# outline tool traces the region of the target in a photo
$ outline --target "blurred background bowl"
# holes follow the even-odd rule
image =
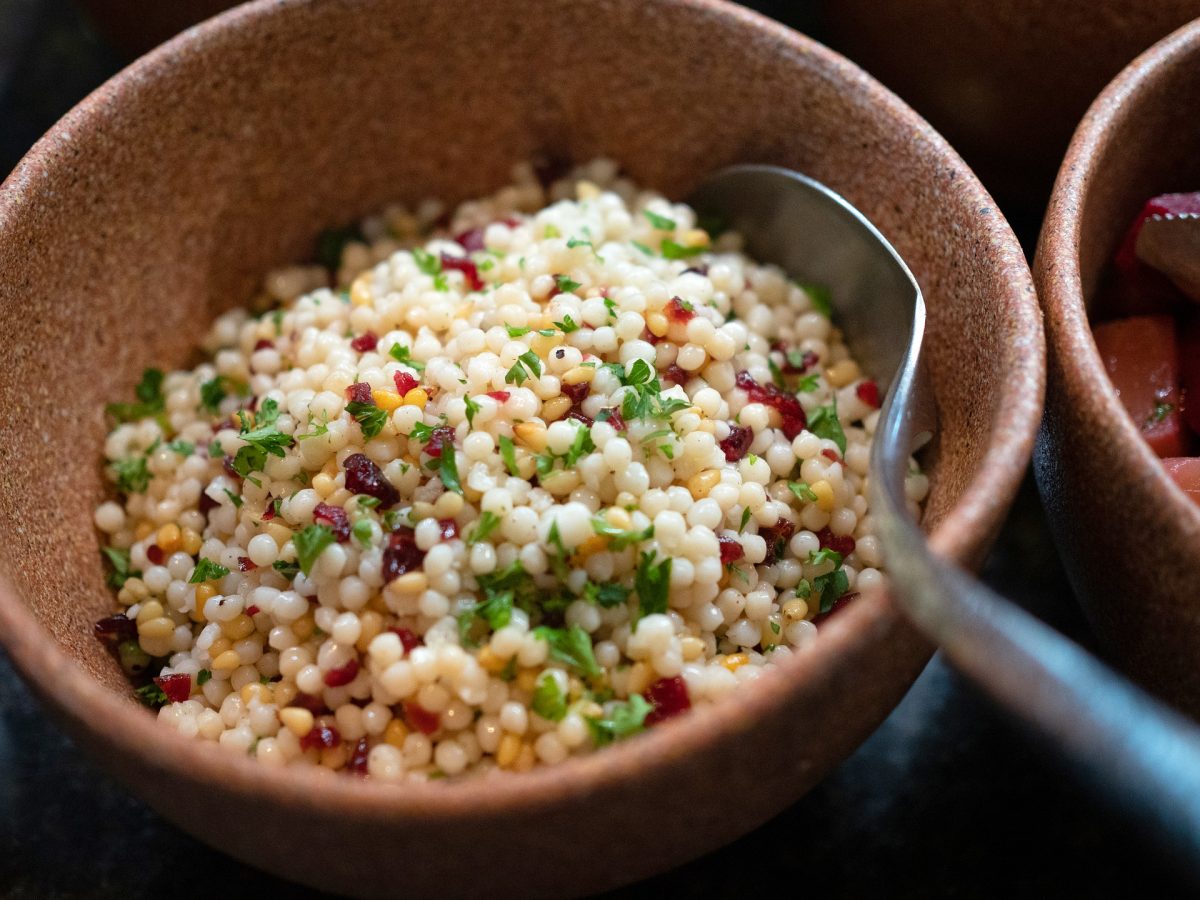
[[[321,228],[351,221],[394,200],[472,197],[504,183],[512,163],[539,155],[580,161],[606,153],[646,184],[681,197],[708,172],[739,160],[776,163],[804,171],[845,194],[889,236],[921,282],[929,305],[928,349],[942,422],[927,458],[932,484],[925,517],[940,550],[967,564],[977,563],[998,529],[1026,466],[1041,405],[1044,350],[1031,277],[1011,230],[966,166],[924,122],[861,71],[819,45],[743,9],[709,0],[589,0],[572,3],[351,0],[262,0],[190,30],[121,73],[68,115],[37,145],[0,190],[0,317],[9,336],[0,382],[12,426],[0,432],[0,522],[7,537],[0,554],[0,639],[23,675],[74,739],[155,808],[203,840],[259,867],[330,890],[373,895],[473,892],[530,896],[595,891],[657,872],[742,834],[792,802],[867,736],[901,697],[931,653],[885,598],[855,603],[829,622],[813,651],[791,657],[729,703],[696,713],[626,745],[520,777],[388,787],[301,770],[272,770],[161,728],[135,703],[120,671],[91,635],[91,623],[110,609],[90,513],[105,491],[98,462],[104,437],[103,402],[125,395],[145,365],[183,365],[203,322],[250,297],[264,270],[309,256]]]
[[[1035,455],[1035,471],[1051,525],[1075,591],[1095,632],[1113,659],[1133,676],[1193,716],[1200,715],[1200,511],[1171,480],[1122,405],[1097,352],[1090,323],[1116,247],[1146,200],[1163,192],[1200,190],[1200,22],[1193,22],[1169,36],[1130,63],[1093,103],[1075,134],[1056,182],[1034,265],[1046,320],[1049,360],[1046,414]]]

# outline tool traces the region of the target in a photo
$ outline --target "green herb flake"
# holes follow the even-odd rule
[[[435,276],[442,273],[442,263],[439,257],[421,248],[413,248],[411,252],[418,269],[424,274],[431,276]]]
[[[297,575],[300,569],[297,563],[288,561],[278,560],[272,564],[272,568],[290,581]]]
[[[188,583],[195,584],[218,580],[228,575],[230,570],[208,559],[200,559],[196,565]]]
[[[837,405],[835,397],[829,405],[819,407],[809,415],[807,429],[820,438],[832,440],[838,447],[843,456],[846,451],[847,445],[846,438],[837,414]]]
[[[548,673],[544,673],[537,682],[533,695],[531,706],[534,713],[547,720],[555,722],[560,721],[565,717],[567,710],[567,702],[559,686],[557,679]]]
[[[546,641],[549,647],[550,658],[575,668],[590,677],[597,678],[603,673],[594,658],[591,636],[580,625],[573,625],[566,629],[559,629],[546,626],[540,626],[533,630],[534,637]]]
[[[639,599],[638,618],[655,613],[666,613],[668,606],[668,598],[672,561],[669,557],[655,565],[655,553],[650,551],[641,554],[635,577],[634,587]]]
[[[141,576],[140,570],[130,570],[130,551],[113,547],[102,547],[101,552],[109,564],[111,570],[106,577],[107,584],[114,589],[120,589],[127,579]]]
[[[797,384],[796,391],[799,393],[810,393],[818,389],[820,377],[819,374],[814,372],[802,377]]]
[[[743,533],[751,518],[751,512],[748,507],[743,510],[738,530],[739,534]]]
[[[234,507],[240,509],[243,504],[243,498],[239,495],[227,488],[223,488],[224,492],[230,500]]]
[[[463,492],[458,472],[455,452],[452,446],[447,445],[442,450],[437,468],[438,473],[446,489],[462,496]]]
[[[151,478],[145,455],[120,459],[113,462],[111,466],[117,489],[126,495],[146,492]]]
[[[802,502],[815,502],[818,497],[806,482],[788,482],[788,489]]]
[[[485,540],[490,536],[501,523],[501,518],[491,511],[484,511],[467,537],[465,542],[470,546]]]
[[[518,478],[520,474],[517,464],[515,454],[515,447],[512,439],[504,435],[499,435],[498,442],[501,456],[506,468],[511,475]]]
[[[160,686],[153,682],[151,682],[136,689],[134,693],[139,701],[144,705],[152,709],[156,709],[166,705],[170,700]]]
[[[529,334],[532,329],[528,327],[518,327],[507,325],[505,327],[510,338],[517,338]]]
[[[693,247],[685,246],[669,239],[664,239],[661,244],[661,252],[663,257],[670,260],[680,260],[689,259],[704,253],[708,248],[703,246]]]
[[[373,528],[370,519],[364,517],[355,522],[352,528],[352,534],[362,547],[366,548],[370,548],[373,535]]]
[[[409,366],[418,372],[422,372],[425,368],[425,364],[414,360],[411,355],[411,349],[397,344],[393,344],[389,351],[389,355],[395,360],[401,364]]]
[[[565,274],[555,274],[554,278],[559,291],[563,293],[571,293],[582,287],[581,283],[575,281]]]
[[[824,575],[813,577],[812,582],[812,590],[816,592],[820,599],[818,612],[825,613],[829,612],[835,602],[848,591],[849,587],[848,577],[843,569],[839,567],[833,571]]]
[[[552,224],[546,224],[543,229],[543,239],[552,239],[561,237],[561,232],[558,227]]]
[[[369,440],[377,436],[384,428],[389,418],[388,412],[382,409],[373,403],[365,403],[357,401],[352,401],[346,405],[346,410],[359,424],[365,439]]]
[[[207,669],[202,669],[197,673],[196,683],[198,687],[201,687],[207,683],[212,677],[212,672]]]
[[[642,213],[655,229],[667,231],[674,231],[676,227],[676,221],[668,217],[660,215],[645,208]]]
[[[618,606],[627,602],[630,592],[628,588],[616,583],[596,583],[590,581],[584,584],[583,596],[585,600],[605,608],[610,608]]]
[[[554,325],[565,334],[569,334],[577,331],[580,327],[572,318],[570,315],[564,315],[563,321],[554,322]]]
[[[843,560],[842,554],[829,548],[822,548],[811,552],[807,561],[808,565],[815,566],[821,565],[830,562],[836,567],[841,565]]]
[[[507,373],[505,379],[506,383],[514,383],[519,386],[528,378],[540,377],[542,373],[542,363],[534,351],[530,350],[521,354]]]
[[[294,445],[294,438],[279,431],[275,426],[279,413],[277,402],[273,399],[266,399],[263,403],[259,412],[252,417],[244,411],[241,415],[244,424],[239,435],[246,444],[237,451],[233,461],[233,466],[237,474],[247,478],[253,472],[263,470],[268,455],[284,458],[286,448]],[[251,418],[253,422],[254,428],[247,427]]]
[[[654,534],[654,527],[652,523],[640,531],[620,529],[612,525],[602,516],[596,515],[592,517],[592,527],[596,534],[608,538],[610,549],[620,551],[632,545],[652,538]]]
[[[466,396],[464,400],[465,414],[469,428],[473,428],[473,421],[474,417],[481,409],[481,405],[470,396]]]
[[[335,542],[335,535],[329,526],[313,524],[294,534],[293,541],[300,569],[306,577],[311,574],[312,568],[320,554],[329,546]]]
[[[606,716],[598,718],[590,717],[586,718],[594,744],[598,747],[629,737],[644,730],[646,717],[654,708],[641,694],[634,694],[627,701],[613,704]]]
[[[809,298],[814,310],[828,318],[832,316],[832,298],[831,291],[828,286],[811,283],[792,282],[798,287],[802,289]]]
[[[655,255],[653,250],[648,246],[643,243],[636,241],[631,241],[632,245],[638,250],[646,256],[651,257]]]
[[[162,391],[164,376],[161,370],[148,368],[143,371],[142,378],[134,390],[138,402],[132,403],[115,403],[106,405],[106,412],[118,422],[134,421],[149,416],[157,415],[165,410],[165,401]]]

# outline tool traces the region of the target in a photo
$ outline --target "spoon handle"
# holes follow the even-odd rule
[[[958,569],[937,558],[904,504],[904,477],[913,436],[932,396],[920,383],[924,375],[914,352],[902,367],[888,400],[894,414],[885,409],[876,439],[872,508],[878,531],[888,551],[888,567],[897,602],[925,635],[936,641],[951,662],[1003,708],[1048,741],[1097,796],[1145,827],[1188,873],[1200,882],[1200,729],[1109,669],[1078,645]]]

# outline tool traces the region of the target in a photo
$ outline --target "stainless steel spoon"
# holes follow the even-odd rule
[[[925,535],[907,511],[904,488],[909,457],[923,437],[935,427],[936,412],[921,353],[926,311],[919,285],[890,244],[858,210],[824,185],[789,170],[766,166],[736,166],[711,176],[688,200],[697,210],[718,215],[744,236],[749,255],[777,264],[792,275],[829,285],[836,312],[856,356],[872,374],[892,380],[874,435],[870,496],[873,518],[884,547],[894,597],[916,626],[940,647],[953,664],[1005,709],[1050,742],[1094,792],[1152,832],[1195,877],[1200,877],[1200,730],[1104,666],[1083,649],[954,566],[932,555]]]

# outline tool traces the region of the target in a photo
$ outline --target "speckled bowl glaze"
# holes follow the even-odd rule
[[[1036,450],[1035,471],[1057,541],[1076,592],[1096,632],[1113,659],[1136,678],[1194,716],[1200,716],[1200,511],[1165,473],[1123,407],[1105,371],[1093,341],[1088,315],[1100,280],[1124,232],[1146,199],[1159,193],[1200,189],[1200,134],[1194,125],[1200,112],[1200,20],[1173,33],[1131,63],[1095,101],[1076,132],[1056,184],[1039,243],[1035,267],[1046,318],[1049,349],[1047,412]]]
[[[7,423],[0,433],[0,641],[62,726],[140,797],[204,841],[288,878],[344,893],[542,896],[601,890],[665,869],[744,833],[799,797],[871,732],[906,690],[931,653],[886,598],[855,603],[829,622],[812,651],[796,655],[728,702],[599,753],[522,776],[393,787],[297,769],[271,770],[171,732],[136,704],[117,667],[90,634],[93,620],[111,610],[90,513],[104,493],[100,467],[105,401],[125,395],[147,364],[180,365],[214,313],[247,300],[265,269],[312,254],[316,233],[400,199],[473,197],[504,183],[512,163],[541,153],[578,159],[608,154],[644,183],[681,197],[708,172],[737,160],[776,163],[805,171],[847,195],[893,240],[924,286],[930,317],[928,345],[943,423],[928,459],[933,482],[926,515],[939,550],[968,565],[979,560],[1000,524],[1028,460],[1041,403],[1044,349],[1031,275],[1010,229],[965,165],[924,122],[858,69],[813,42],[738,7],[710,0],[581,0],[530,4],[524,0],[261,0],[190,30],[126,70],[75,109],[38,144],[0,190],[0,317],[8,337],[0,374]]]
[[[822,5],[829,25],[831,43],[910,103],[950,140],[1009,209],[1008,200],[1027,205],[1029,196],[1040,206],[1049,188],[1075,125],[1099,90],[1131,59],[1160,38],[1200,14],[1200,0],[988,0],[982,3],[959,0],[906,0],[884,4],[874,0],[828,0]]]

